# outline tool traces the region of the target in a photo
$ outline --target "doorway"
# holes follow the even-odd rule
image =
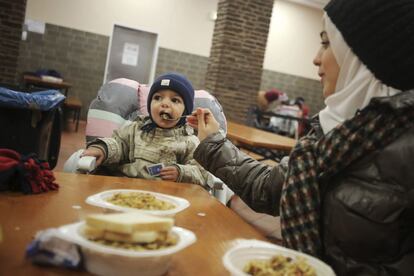
[[[126,78],[131,79],[143,84],[148,84],[153,82],[158,51],[158,34],[153,32],[146,31],[116,24],[114,24],[112,34],[110,39],[104,77],[104,83],[117,78]]]

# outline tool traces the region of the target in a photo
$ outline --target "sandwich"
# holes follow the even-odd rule
[[[173,218],[159,217],[141,213],[133,212],[128,213],[98,214],[86,216],[86,222],[82,232],[85,237],[90,240],[96,241],[102,244],[125,248],[133,248],[135,246],[137,250],[144,249],[158,249],[172,245],[177,242],[176,238],[171,234],[171,230],[174,224]]]

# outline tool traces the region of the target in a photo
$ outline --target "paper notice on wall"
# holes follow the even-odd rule
[[[129,43],[125,43],[124,45],[122,57],[122,64],[127,65],[133,66],[137,66],[138,62],[139,50],[139,45],[137,44]]]
[[[27,19],[26,18],[25,23],[29,32],[33,32],[43,34],[45,33],[45,24],[44,22],[36,21],[31,19]]]

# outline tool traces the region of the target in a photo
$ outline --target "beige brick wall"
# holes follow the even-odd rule
[[[79,97],[83,104],[82,116],[84,120],[91,100],[95,98],[103,80],[106,56],[109,37],[49,24],[46,24],[46,31],[44,35],[29,32],[27,40],[21,42],[21,47],[18,72],[20,76],[23,71],[34,71],[40,68],[45,68],[58,70],[63,75],[65,79],[73,84],[70,93]],[[267,90],[273,87],[283,90],[292,98],[303,96],[310,107],[312,114],[317,112],[323,105],[321,94],[321,87],[318,81],[267,70],[260,69],[259,89]],[[214,92],[206,87],[206,76],[209,59],[210,58],[164,48],[159,48],[155,76],[166,72],[173,71],[180,72],[188,76],[195,89],[204,89]],[[248,107],[255,104],[256,90],[253,90],[251,97],[245,97],[243,93],[237,93],[229,92],[219,99],[223,106],[227,116],[232,108],[245,115]],[[250,75],[242,77],[237,75],[232,78],[238,87],[243,87],[243,82],[250,82]],[[223,86],[219,82],[218,87]]]
[[[41,34],[29,32],[26,41],[21,41],[21,48],[19,60],[18,74],[22,75],[23,72],[28,71],[32,72],[41,69],[53,69],[58,71],[66,81],[73,84],[69,91],[69,96],[75,96],[79,98],[83,104],[81,112],[81,118],[85,119],[87,111],[91,100],[95,98],[103,80],[109,37],[50,24],[46,24],[45,34]]]
[[[260,89],[264,56],[274,1],[272,0],[220,0],[218,3],[218,15],[215,25],[210,55],[206,77],[206,88],[214,94],[222,104],[226,115],[230,119],[234,121],[245,122],[248,108],[255,101],[257,91]]]

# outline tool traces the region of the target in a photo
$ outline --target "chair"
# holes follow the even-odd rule
[[[65,111],[68,112],[73,112],[73,118],[72,122],[76,123],[75,131],[77,132],[78,130],[79,123],[82,106],[82,102],[76,97],[68,97],[65,101],[63,105]]]
[[[267,131],[290,137],[297,139],[304,135],[310,127],[310,121],[308,118],[304,118],[301,111],[299,107],[295,105],[281,105],[274,111],[262,111],[256,107],[251,107],[249,111],[248,121],[248,125]]]
[[[92,101],[88,110],[86,130],[86,142],[90,141],[98,137],[108,137],[112,135],[113,130],[117,129],[129,121],[134,120],[139,115],[148,115],[146,104],[149,91],[149,86],[137,82],[129,79],[121,78],[109,82],[103,85],[99,91],[97,97]],[[227,126],[227,122],[221,106],[215,97],[205,90],[195,90],[195,103],[194,108],[200,107],[209,108],[219,123],[223,132],[226,133]]]
[[[86,137],[86,143],[98,137],[108,137],[112,135],[113,130],[117,129],[135,118],[140,114],[147,114],[147,110],[146,106],[149,90],[148,86],[129,79],[120,78],[109,82],[103,85],[100,89],[96,98],[91,103],[87,114]],[[228,188],[226,184],[219,179],[214,177],[215,180],[210,193],[225,205],[232,197],[233,206],[232,209],[245,220],[266,234],[274,236],[275,226],[269,226],[269,221],[273,221],[272,217],[254,212],[237,197],[233,197],[234,192]],[[215,97],[205,90],[195,90],[195,103],[194,108],[200,107],[209,108],[220,125],[221,131],[225,134],[227,131],[227,122],[222,107]],[[64,166],[70,169],[65,172],[73,172],[73,165],[67,165],[69,160],[73,163],[74,159],[79,158],[80,152],[76,151],[68,160]]]
[[[137,82],[129,79],[121,78],[109,82],[103,85],[98,92],[97,97],[91,103],[87,114],[86,135],[86,143],[100,137],[110,137],[115,130],[135,119],[139,115],[148,115],[146,104],[149,91],[149,86]],[[200,107],[209,108],[220,124],[222,133],[226,133],[227,125],[226,119],[221,106],[213,95],[204,90],[195,90],[195,108]],[[219,179],[215,178],[212,184],[212,193],[224,203],[229,196],[233,194]],[[74,172],[73,164],[76,160],[75,155],[79,155],[79,152],[72,154],[65,165],[65,171],[70,172]]]

